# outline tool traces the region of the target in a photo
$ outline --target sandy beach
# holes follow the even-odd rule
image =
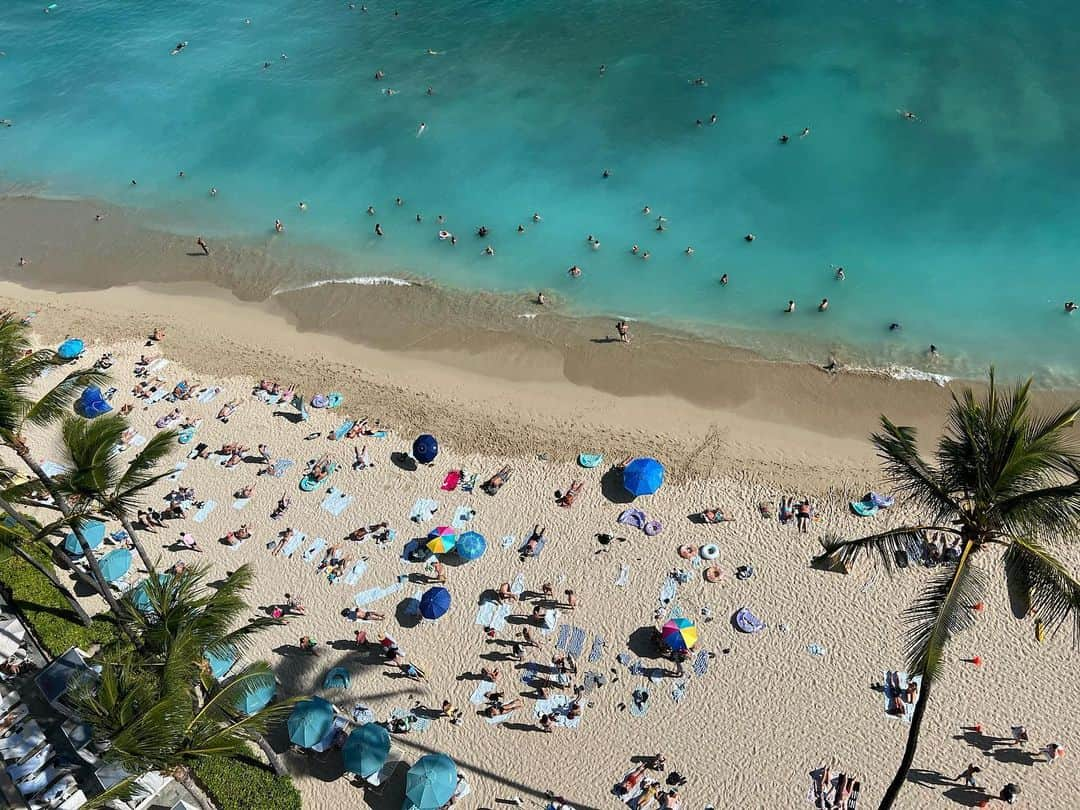
[[[87,361],[114,352],[115,406],[133,403],[132,423],[147,437],[174,404],[133,398],[135,360],[144,352],[169,360],[155,372],[169,390],[179,381],[221,389],[210,402],[180,402],[183,417],[201,420],[192,445],[175,450],[185,469],[151,495],[152,506],[174,486],[193,487],[199,500],[218,504],[198,522],[193,514],[144,539],[165,567],[180,559],[209,565],[212,577],[249,562],[258,572],[253,606],[264,611],[290,593],[302,595],[308,611],[262,637],[254,654],[275,666],[285,694],[321,693],[347,712],[360,701],[384,720],[395,710],[437,709],[445,699],[464,711],[460,725],[441,719],[394,739],[409,761],[433,749],[451,754],[473,788],[463,807],[491,807],[517,796],[529,807],[544,807],[550,790],[578,808],[619,807],[611,790],[640,756],[664,752],[669,768],[685,776],[683,807],[809,807],[810,772],[826,762],[861,781],[860,807],[875,806],[899,761],[907,728],[871,686],[903,663],[900,615],[930,574],[918,567],[893,580],[866,564],[845,577],[811,568],[823,532],[854,536],[912,518],[899,506],[866,520],[853,517],[846,503],[882,486],[867,437],[881,412],[935,436],[948,392],[930,384],[826,373],[729,354],[725,365],[682,351],[596,344],[567,357],[558,346],[501,333],[496,338],[402,342],[396,352],[311,330],[311,322],[276,304],[242,302],[201,282],[87,290],[101,285],[90,275],[68,293],[0,284],[0,306],[36,314],[34,328],[46,346],[74,334],[88,341]],[[1032,760],[1031,752],[1052,741],[1071,746],[1080,734],[1074,703],[1080,668],[1065,632],[1038,645],[1030,622],[1013,619],[1001,579],[995,576],[975,628],[956,641],[928,714],[913,775],[897,806],[907,808],[971,806],[970,794],[953,777],[974,761],[992,795],[1007,781],[1022,785],[1024,806],[1065,809],[1075,804],[1077,782],[1070,756],[1054,766]],[[581,644],[576,684],[593,671],[606,683],[585,693],[579,727],[539,731],[533,694],[513,661],[499,661],[529,618],[544,583],[578,594],[575,610],[561,609],[525,660],[547,665],[563,633]],[[445,557],[451,610],[437,621],[416,622],[410,611],[431,570],[402,558],[404,544],[456,519],[459,528],[483,533],[489,545],[482,559],[464,563]],[[669,470],[662,490],[632,503],[664,527],[653,537],[616,521],[628,499],[613,482],[612,463],[628,455],[655,455]],[[286,756],[307,808],[363,806],[363,793],[342,779],[339,754]],[[697,670],[673,677],[671,662],[652,658],[642,638],[675,612],[698,621],[703,657]],[[251,396],[261,378],[274,378],[307,394],[342,391],[344,405],[297,424]],[[231,442],[269,446],[273,456],[296,462],[280,479],[257,475],[254,462],[226,469],[210,459],[186,459],[187,449],[203,442],[212,450]],[[506,700],[524,694],[524,707],[502,724],[489,724],[471,701],[481,667],[497,666]],[[354,631],[391,634],[428,678],[415,684],[354,647]],[[485,639],[482,596],[506,581],[525,587],[493,643]],[[364,567],[354,581],[330,581],[304,553],[319,537]],[[789,496],[812,498],[819,516],[804,534],[758,512]],[[451,469],[486,479],[507,464],[513,477],[495,496],[440,488]],[[424,430],[439,436],[442,448],[434,466],[408,470],[393,461]],[[706,584],[702,567],[676,553],[684,545],[717,544],[722,581]],[[339,466],[322,489],[308,494],[297,488],[306,463],[326,454]],[[336,441],[326,438],[345,418],[379,420],[389,435]],[[396,534],[390,543],[350,543],[346,534],[385,520]],[[272,556],[266,545],[288,527],[307,536],[292,557]],[[517,551],[536,523],[547,530],[542,554],[523,560]],[[749,607],[767,627],[753,636],[736,631],[731,616]],[[353,679],[346,690],[322,690],[322,679],[332,666],[346,666]],[[682,361],[650,376],[663,382],[627,388],[627,380],[677,354]],[[1025,724],[1033,740],[1026,751],[991,741]],[[689,518],[706,507],[721,507],[734,522],[701,526]],[[381,622],[354,623],[345,616],[359,596],[364,608],[387,614]],[[585,486],[571,509],[559,507],[554,495],[578,479]],[[219,541],[245,522],[253,536],[237,549]],[[578,452],[603,452],[606,461],[590,471],[575,464]],[[418,499],[439,502],[430,520],[409,520]],[[202,553],[170,550],[185,530],[197,539]],[[354,447],[365,445],[375,466],[352,470]],[[39,436],[32,445],[55,461],[55,436]],[[345,505],[336,517],[323,506],[332,486]],[[147,349],[144,336],[156,325],[167,330],[163,343]],[[635,690],[648,690],[645,715],[630,710]],[[232,495],[248,483],[257,489],[241,510]],[[242,403],[226,424],[214,418],[223,404]],[[319,641],[314,657],[296,647],[305,634]],[[292,504],[276,522],[269,516],[283,494]],[[1080,563],[1076,548],[1061,554],[1067,566]],[[735,577],[738,566],[753,566],[748,580]]]

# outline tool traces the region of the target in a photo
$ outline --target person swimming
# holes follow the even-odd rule
[[[434,91],[432,87],[428,86],[426,90],[426,95],[430,96],[434,96]]]
[[[842,281],[845,280],[845,273],[843,267],[837,267],[835,275],[835,278]]]
[[[605,168],[602,172],[602,178],[606,179],[610,177],[611,175],[611,171]]]
[[[369,205],[366,210],[366,213],[370,216],[374,216],[376,212],[376,210],[374,206],[373,205]]]
[[[908,110],[898,109],[897,111],[899,115],[905,119],[910,121],[914,121],[918,120],[918,116],[913,112]]]
[[[638,245],[634,244],[631,249],[631,253],[634,255],[638,254],[640,249]]]
[[[606,68],[607,70],[606,64],[601,64],[599,68],[599,75],[603,76],[604,75],[606,74]]]
[[[709,122],[710,125],[716,124],[718,120],[718,115],[714,113],[710,115]]]
[[[418,127],[416,135],[417,139],[423,134],[426,129],[426,122],[421,122]]]
[[[399,207],[403,206],[404,202],[403,200],[400,196],[395,198],[395,204]]]
[[[218,191],[216,187],[211,187],[209,190],[209,196],[213,197],[217,197]]]
[[[725,273],[721,276],[720,280],[720,284],[725,286],[727,285],[729,281],[729,277],[727,273]]]
[[[810,129],[809,127],[805,127],[800,134],[801,139],[802,138],[808,136],[810,133]]]
[[[481,238],[485,237],[489,232],[486,226],[482,225],[477,228],[477,236]]]
[[[171,52],[171,55],[176,55],[178,54],[187,47],[188,43],[187,41],[179,41]]]
[[[756,235],[752,233],[748,233],[744,236],[744,240],[749,243],[753,242],[756,238]]]
[[[517,227],[517,233],[522,234],[520,233],[525,233],[526,229],[525,229],[524,225],[520,224]]]
[[[423,219],[423,218],[421,213],[417,213],[415,216],[415,219],[417,223],[422,223]]]
[[[692,246],[687,246],[687,247],[684,252],[686,256],[691,256],[694,254],[694,250]]]
[[[823,298],[818,308],[818,312],[824,312],[828,309],[829,303],[827,298]]]
[[[542,219],[538,212],[534,212],[532,216],[532,220],[534,223],[538,223],[542,221]]]
[[[1064,306],[1064,312],[1069,313],[1075,312],[1078,308],[1077,304],[1073,301],[1067,301]]]
[[[380,223],[376,223],[374,229],[375,234],[380,237],[384,235],[382,227]]]
[[[484,255],[491,256],[495,255],[495,251],[491,245],[489,245],[484,248]]]
[[[935,344],[930,344],[928,354],[933,357],[937,357],[939,353],[937,348]]]
[[[889,326],[889,331],[898,331],[902,329],[901,323],[896,322],[892,322]]]
[[[274,229],[276,233],[283,233],[285,229],[283,224],[280,219],[275,219],[274,224]]]
[[[787,144],[790,139],[787,134],[783,134],[778,138],[779,144]]]
[[[794,313],[796,310],[796,304],[794,300],[789,300],[789,301],[785,310],[785,313]]]
[[[538,291],[535,301],[536,304],[541,306],[546,304],[546,299],[543,291]]]
[[[385,72],[380,69],[374,73],[374,78],[377,82],[385,78]]]
[[[651,209],[649,205],[645,205],[642,210],[642,214],[644,215],[648,215],[651,213]]]
[[[306,202],[302,201],[301,200],[298,204],[298,206],[299,210],[303,211],[307,211],[307,206]]]
[[[582,272],[581,267],[574,265],[569,268],[568,273],[570,276],[576,278],[581,276]]]

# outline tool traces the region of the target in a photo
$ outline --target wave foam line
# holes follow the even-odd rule
[[[382,286],[395,286],[408,287],[421,285],[404,279],[387,276],[362,276],[358,277],[335,279],[326,279],[300,284],[293,286],[275,289],[271,295],[276,295],[331,285]]]

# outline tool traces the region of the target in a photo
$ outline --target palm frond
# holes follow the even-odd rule
[[[1061,562],[1055,558],[1045,546],[1030,538],[1013,538],[1002,559],[1010,587],[1022,593],[1031,609],[1053,634],[1068,620],[1072,619],[1073,647],[1080,647],[1080,582],[1069,573]]]
[[[1020,492],[996,503],[988,511],[989,517],[1000,525],[1001,534],[1022,537],[1036,534],[1057,539],[1071,537],[1080,523],[1080,479],[1069,482]]]
[[[936,679],[940,673],[944,649],[950,639],[971,626],[974,621],[973,607],[982,597],[986,582],[985,573],[973,563],[972,554],[974,543],[966,542],[958,561],[942,565],[940,573],[933,579],[905,612],[905,621],[909,631],[905,646],[909,672],[914,675],[922,675],[929,679]]]
[[[62,380],[35,401],[30,401],[23,417],[24,422],[40,427],[45,427],[54,423],[68,413],[81,388],[91,385],[98,385],[107,381],[109,377],[102,372],[90,369],[82,369],[71,372]]]
[[[898,494],[913,502],[919,509],[929,514],[933,523],[940,523],[958,513],[960,509],[947,488],[942,486],[939,473],[920,456],[917,445],[917,431],[912,427],[897,426],[884,416],[881,420],[882,431],[872,435],[871,442],[877,449],[886,474]]]
[[[838,564],[849,570],[865,554],[880,560],[890,575],[896,572],[898,566],[896,560],[898,553],[908,554],[918,548],[922,542],[922,533],[928,531],[955,532],[950,528],[929,525],[897,528],[862,538],[851,540],[846,540],[834,534],[827,534],[820,539],[824,550],[822,558],[831,563]]]

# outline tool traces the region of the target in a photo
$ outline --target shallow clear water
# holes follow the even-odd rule
[[[282,244],[268,235],[274,218],[285,220],[287,245],[324,245],[355,257],[355,275],[409,272],[457,287],[520,291],[544,289],[575,311],[631,316],[708,331],[736,329],[740,341],[791,355],[833,343],[861,361],[927,364],[921,355],[931,341],[941,347],[941,370],[968,371],[990,363],[1059,383],[1080,381],[1076,347],[1080,316],[1065,317],[1061,304],[1080,295],[1076,277],[1080,112],[1073,87],[1080,42],[1080,6],[1044,0],[697,2],[368,1],[368,13],[326,0],[149,3],[130,0],[70,0],[44,15],[41,0],[6,0],[0,10],[0,115],[16,124],[0,131],[0,171],[9,183],[42,183],[47,193],[90,195],[143,210],[160,226]],[[437,239],[439,213],[459,238],[456,248]],[[628,253],[635,242],[652,254],[647,262]],[[653,230],[657,213],[670,220],[664,233]],[[472,235],[480,223],[493,231],[485,241]],[[565,275],[575,262],[585,270],[580,280]],[[799,303],[795,315],[781,314],[790,297]],[[897,109],[914,109],[920,120],[903,120]],[[179,56],[168,53],[180,39],[190,43]],[[847,281],[834,280],[833,265],[845,267]]]

